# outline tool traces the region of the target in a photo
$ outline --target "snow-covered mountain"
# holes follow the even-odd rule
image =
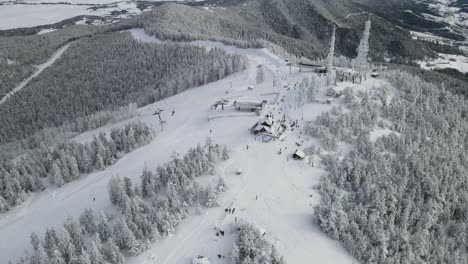
[[[468,256],[464,246],[467,237],[468,165],[468,99],[468,58],[463,54],[466,6],[465,1],[349,0],[241,0],[105,2],[78,0],[69,1],[1,1],[0,22],[7,30],[0,30],[0,263],[35,264],[290,264],[314,262],[335,264],[380,263],[465,263]]]

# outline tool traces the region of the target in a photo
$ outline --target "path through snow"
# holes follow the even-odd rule
[[[52,65],[57,59],[61,57],[64,52],[66,51],[70,44],[71,43],[68,43],[57,50],[48,61],[38,66],[36,71],[33,74],[23,81],[11,91],[4,96],[0,101],[0,105],[7,101],[10,97],[23,88],[34,78],[40,74],[41,74],[43,70]]]

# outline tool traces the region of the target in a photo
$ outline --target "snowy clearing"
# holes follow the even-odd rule
[[[209,135],[217,144],[226,144],[231,150],[231,159],[220,166],[217,175],[209,177],[225,176],[229,190],[221,196],[221,207],[208,209],[201,216],[191,216],[182,222],[174,236],[164,238],[153,245],[151,249],[128,262],[137,264],[150,263],[182,264],[189,263],[194,256],[201,254],[215,260],[217,254],[228,255],[237,236],[229,231],[236,226],[235,220],[249,222],[265,230],[267,238],[273,242],[288,263],[302,263],[306,260],[315,260],[321,263],[345,264],[357,263],[339,243],[325,236],[313,222],[314,206],[320,202],[320,195],[315,188],[326,171],[317,167],[313,168],[304,161],[296,161],[292,159],[300,131],[289,131],[284,141],[264,143],[256,139],[248,130],[260,118],[256,115],[232,118],[219,118],[208,121],[208,117],[214,113],[210,106],[216,101],[226,97],[261,97],[267,94],[276,93],[284,100],[272,105],[268,104],[265,111],[270,111],[276,115],[284,114],[291,120],[313,121],[316,116],[340,103],[340,99],[331,99],[331,104],[313,103],[300,108],[294,106],[297,95],[293,86],[309,74],[295,72],[290,76],[288,67],[284,65],[284,61],[263,49],[243,49],[207,41],[197,41],[191,43],[209,48],[218,47],[234,53],[245,54],[249,61],[248,69],[217,82],[189,90],[138,110],[140,120],[153,127],[157,134],[153,142],[132,152],[104,171],[93,173],[58,189],[49,189],[45,192],[33,196],[25,203],[0,216],[0,262],[5,264],[8,260],[18,258],[28,246],[30,232],[42,234],[47,226],[58,228],[67,217],[78,217],[84,209],[90,207],[96,215],[102,210],[112,207],[108,197],[107,184],[112,175],[126,176],[138,183],[143,168],[147,166],[151,169],[168,160],[173,152],[183,153],[198,143],[202,143]],[[255,84],[257,64],[264,64],[265,80],[262,84]],[[110,129],[112,125],[78,136],[75,141],[86,141],[98,132]],[[159,41],[146,35],[140,30],[132,30],[132,35],[142,41]],[[167,110],[161,115],[166,122],[163,128],[153,113],[158,108]],[[229,232],[223,238],[216,237],[213,229],[216,224]],[[236,208],[236,215],[226,215],[224,208]],[[360,87],[373,87],[375,80],[367,80]],[[319,94],[319,100],[324,102],[326,90],[323,86]],[[315,140],[305,140],[304,146],[314,145]],[[232,263],[227,257],[214,263]],[[234,172],[238,169],[244,170],[240,176]],[[247,90],[247,86],[255,86],[254,90]],[[283,149],[282,154],[278,155],[278,149]],[[361,85],[348,84],[357,88]],[[171,116],[172,108],[176,113]],[[237,113],[231,109],[226,111]]]
[[[451,68],[456,69],[461,72],[464,73],[468,73],[468,57],[464,56],[458,55],[445,54],[439,53],[439,58],[438,58],[434,60],[424,62],[419,60],[418,64],[419,64],[421,68],[429,70],[440,69]]]

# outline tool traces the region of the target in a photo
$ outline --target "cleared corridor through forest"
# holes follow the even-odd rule
[[[38,66],[37,69],[32,75],[25,79],[21,82],[11,91],[4,96],[0,101],[0,105],[7,101],[10,97],[23,88],[34,78],[41,74],[43,70],[51,66],[57,59],[61,57],[63,53],[67,50],[70,44],[71,43],[68,43],[57,50],[48,61]]]

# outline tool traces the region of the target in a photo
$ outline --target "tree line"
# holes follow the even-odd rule
[[[120,107],[115,110],[104,110],[88,116],[78,118],[74,120],[65,122],[64,124],[58,127],[48,127],[40,130],[27,138],[0,145],[0,162],[10,160],[20,155],[43,146],[51,147],[69,140],[73,137],[81,133],[95,129],[111,123],[115,123],[120,121],[129,119],[137,115],[137,107],[135,103],[128,104],[130,105]]]
[[[45,127],[59,126],[68,121],[87,116],[99,111],[113,109],[133,102],[140,106],[152,103],[190,88],[218,80],[245,68],[245,58],[237,55],[229,55],[219,49],[206,50],[200,47],[170,43],[159,44],[141,43],[133,39],[129,32],[108,33],[78,40],[71,44],[67,52],[50,67],[32,81],[20,92],[0,106],[0,123],[5,124],[0,127],[0,144],[25,138]]]
[[[190,207],[201,211],[201,206],[212,207],[217,205],[217,200],[220,192],[226,188],[224,180],[220,178],[216,186],[209,186],[203,187],[196,182],[195,178],[207,173],[211,173],[218,161],[228,159],[229,155],[228,148],[213,144],[209,138],[204,146],[199,145],[191,149],[183,156],[173,154],[171,161],[159,166],[153,171],[146,168],[142,171],[140,187],[134,184],[129,178],[122,178],[115,175],[109,182],[109,198],[118,210],[114,215],[102,210],[99,216],[95,216],[91,209],[85,209],[78,219],[67,218],[59,232],[49,227],[43,236],[39,237],[35,232],[31,234],[31,243],[33,250],[16,263],[45,264],[53,263],[68,264],[103,264],[107,263],[120,264],[126,263],[126,257],[138,255],[149,248],[153,242],[175,232],[175,228],[189,213]]]
[[[70,142],[61,143],[54,147],[49,147],[43,146],[33,151],[26,156],[17,161],[0,164],[0,213],[7,211],[12,207],[22,203],[31,192],[38,192],[43,191],[48,187],[52,185],[60,187],[69,182],[77,180],[83,174],[88,174],[94,171],[103,169],[113,164],[126,153],[149,143],[153,137],[152,132],[147,125],[140,122],[134,122],[122,128],[116,128],[111,131],[109,136],[101,133],[96,137],[95,135],[92,142],[85,144]]]

